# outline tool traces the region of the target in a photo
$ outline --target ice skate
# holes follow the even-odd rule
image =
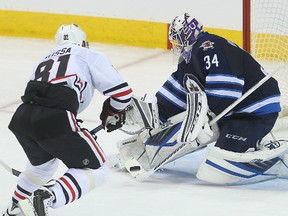
[[[15,202],[11,201],[7,209],[2,215],[3,216],[21,216],[24,214],[21,214],[21,212],[18,206]]]
[[[30,198],[19,202],[19,207],[20,205],[21,210],[25,216],[48,216],[48,207],[50,207],[51,206],[53,201],[55,198],[54,194],[48,189],[44,187],[35,191]]]

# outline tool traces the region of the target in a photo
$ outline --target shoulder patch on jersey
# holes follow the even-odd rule
[[[208,41],[203,42],[199,48],[203,48],[203,51],[205,51],[211,48],[212,49],[214,49],[214,42],[212,42],[208,40]]]

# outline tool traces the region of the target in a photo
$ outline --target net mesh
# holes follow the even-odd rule
[[[281,105],[282,111],[280,115],[283,116],[283,115],[288,116],[288,44],[288,0],[251,0],[251,53],[263,66],[267,72],[271,72],[275,70],[280,67],[280,71],[275,74],[274,76],[277,80],[279,84],[281,93]]]

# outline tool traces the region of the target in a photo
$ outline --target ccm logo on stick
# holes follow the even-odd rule
[[[248,139],[237,135],[228,134],[227,133],[225,137],[231,139],[242,141],[246,141]]]

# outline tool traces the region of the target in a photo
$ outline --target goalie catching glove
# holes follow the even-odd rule
[[[102,125],[104,129],[107,128],[107,132],[111,132],[118,129],[122,127],[125,122],[126,117],[125,110],[120,110],[122,111],[117,110],[111,106],[110,102],[110,98],[109,98],[104,101],[101,114],[100,113],[100,118],[102,122]]]

